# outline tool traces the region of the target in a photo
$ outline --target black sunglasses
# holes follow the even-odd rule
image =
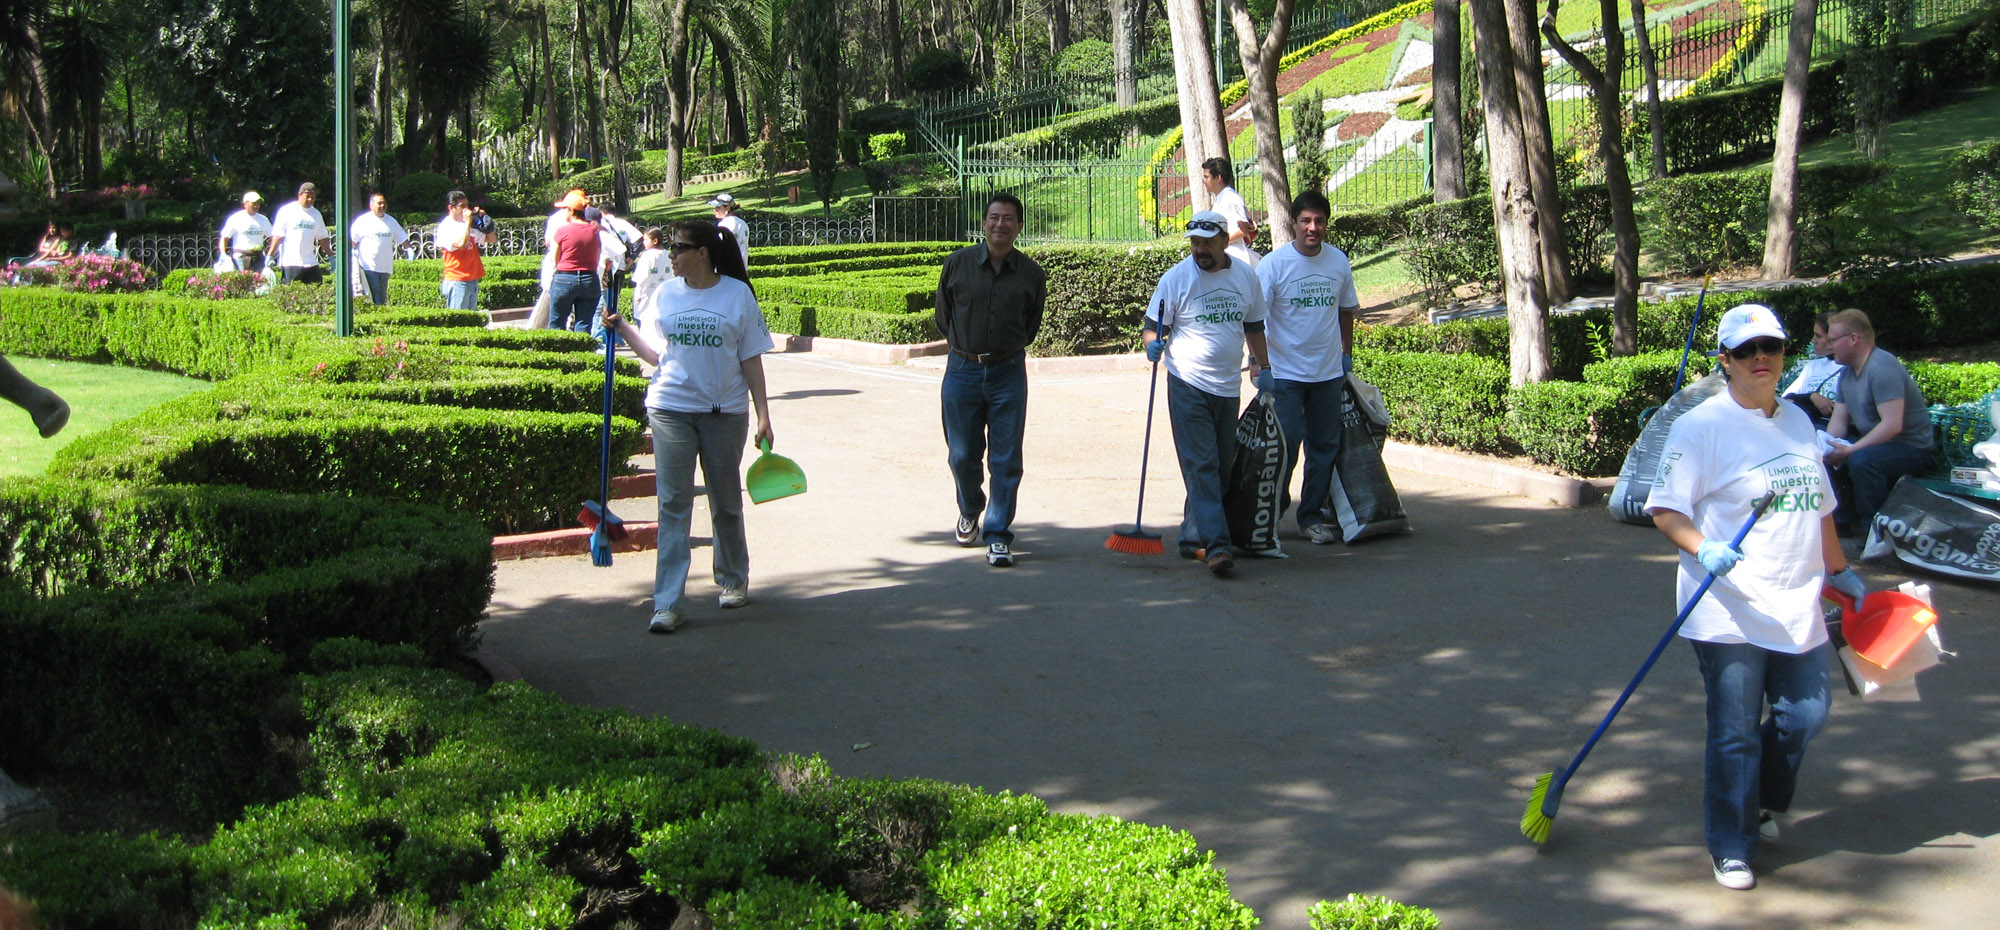
[[[1219,222],[1207,220],[1198,220],[1187,223],[1186,231],[1203,230],[1213,233],[1217,233],[1222,231],[1223,225]]]
[[[1761,354],[1776,357],[1785,354],[1785,344],[1783,340],[1773,337],[1760,337],[1741,343],[1727,351],[1731,358],[1738,360],[1747,360]]]
[[[666,244],[665,248],[671,256],[702,247],[691,243],[673,241]]]

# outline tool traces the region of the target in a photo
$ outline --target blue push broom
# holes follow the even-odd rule
[[[1675,618],[1663,637],[1570,764],[1559,776],[1553,772],[1539,776],[1520,822],[1520,829],[1526,838],[1538,844],[1546,842],[1566,785],[1683,625],[1691,611],[1711,587],[1717,576],[1709,572]],[[1731,547],[1739,547],[1756,522],[1775,498],[1775,492],[1767,492],[1755,502],[1751,514],[1730,542]]]
[[[596,500],[584,502],[578,515],[579,523],[591,527],[590,548],[592,564],[598,567],[607,567],[613,564],[611,544],[628,536],[622,520],[610,511],[609,502],[611,428],[613,415],[615,356],[616,345],[615,332],[606,332],[603,401],[603,419],[600,436],[600,497]]]

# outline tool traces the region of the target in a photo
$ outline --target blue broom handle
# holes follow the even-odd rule
[[[1632,695],[1682,626],[1694,607],[1699,603],[1718,576],[1711,572],[1705,577],[1696,591],[1680,610],[1660,642],[1655,646],[1636,676],[1627,686],[1572,762],[1563,773],[1557,784],[1565,784],[1606,731],[1612,721]],[[1754,503],[1753,512],[1731,540],[1731,548],[1740,547],[1748,533],[1775,498],[1775,492],[1767,492]]]
[[[1159,362],[1154,360],[1151,367],[1145,436],[1142,445],[1142,456],[1141,479],[1134,528],[1138,529],[1143,512],[1145,485],[1150,449],[1150,431],[1154,409],[1154,402],[1157,390]],[[1163,318],[1157,334],[1162,341],[1169,336],[1169,328],[1165,321],[1165,303],[1163,299],[1158,306]]]
[[[1710,276],[1705,276],[1701,292],[1698,297],[1697,308],[1687,336],[1683,354],[1676,376],[1675,384],[1669,395],[1669,399],[1678,394],[1683,382],[1685,369],[1702,315],[1706,294],[1711,278]]]
[[[610,440],[614,401],[613,382],[615,361],[616,330],[606,332],[605,349],[605,377],[603,391],[603,422],[600,445],[600,503],[605,509],[605,519],[608,519],[609,511],[608,497],[609,493],[609,462]]]

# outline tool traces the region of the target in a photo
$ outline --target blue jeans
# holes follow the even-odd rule
[[[589,332],[601,343],[606,339],[606,332],[602,319],[602,313],[608,307],[616,311],[619,298],[626,275],[624,271],[613,271],[606,281],[597,304],[597,311],[589,322]],[[616,346],[617,334],[614,330],[609,335]]]
[[[950,355],[941,389],[941,410],[949,464],[955,482],[958,511],[961,516],[982,515],[982,537],[988,542],[1013,543],[1010,527],[1016,511],[1018,488],[1024,472],[1022,450],[1028,389],[1024,356],[997,363],[985,364]],[[991,499],[984,489],[988,472],[991,477]]]
[[[1238,398],[1209,394],[1168,375],[1168,411],[1186,494],[1179,546],[1184,555],[1193,549],[1228,552],[1231,547],[1231,537],[1222,497],[1235,459],[1235,436],[1240,407]]]
[[[1305,467],[1297,517],[1299,529],[1303,532],[1326,521],[1330,488],[1343,433],[1342,409],[1346,379],[1338,378],[1321,382],[1307,382],[1277,379],[1273,392],[1273,401],[1284,437],[1286,452],[1282,473],[1280,515],[1288,505],[1292,475],[1302,446],[1305,454]]]
[[[361,273],[367,288],[371,300],[376,306],[387,305],[389,272],[376,272],[363,269]]]
[[[1852,493],[1842,495],[1838,502],[1837,520],[1865,535],[1877,512],[1897,480],[1908,475],[1919,474],[1930,470],[1935,459],[1935,450],[1919,449],[1896,443],[1885,443],[1853,451],[1841,468],[1846,474]]]
[[[713,579],[719,587],[747,587],[748,556],[744,525],[740,466],[748,433],[748,413],[684,413],[648,408],[648,419],[652,430],[659,506],[654,609],[685,610],[685,585],[691,564],[690,537],[695,465],[699,460],[708,497],[712,526]]]
[[[595,272],[558,271],[553,275],[550,293],[550,309],[547,328],[557,330],[571,329],[585,332],[590,328],[587,316],[593,312],[600,296],[599,284]]]
[[[1825,724],[1828,711],[1830,643],[1797,655],[1778,652],[1745,643],[1725,644],[1691,640],[1706,690],[1707,743],[1705,757],[1704,819],[1707,848],[1711,856],[1749,860],[1757,847],[1760,808],[1781,812],[1789,809],[1806,746]],[[1770,714],[1763,715],[1768,700]]]
[[[477,309],[477,296],[479,280],[442,280],[440,289],[448,309],[470,310]]]

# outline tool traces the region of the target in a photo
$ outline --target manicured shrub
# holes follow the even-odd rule
[[[1953,205],[1988,229],[2000,230],[2000,141],[1981,144],[1967,142],[1952,158],[1950,164],[1954,179],[1949,188]]]
[[[1357,352],[1355,372],[1380,388],[1392,418],[1390,436],[1406,441],[1454,446],[1474,452],[1497,452],[1505,449],[1505,408],[1509,371],[1506,364],[1470,355],[1445,355],[1411,352],[1365,352]]]
[[[1760,260],[1763,248],[1771,177],[1768,167],[1737,171],[1673,176],[1653,182],[1647,193],[1655,211],[1651,227],[1668,264],[1676,270],[1699,273]],[[1884,182],[1892,168],[1885,162],[1801,166],[1799,175],[1796,224],[1807,239],[1851,202]]]
[[[58,916],[67,930],[126,930],[130,928],[173,926],[175,919],[191,910],[192,869],[186,848],[176,840],[152,835],[128,836],[112,833],[71,834],[53,831],[13,834],[0,848],[0,882],[35,902],[44,916]]]
[[[1905,364],[1928,404],[1933,406],[1969,403],[1980,400],[2000,385],[2000,363],[1988,362],[1946,364],[1904,360]]]
[[[1616,474],[1628,449],[1638,436],[1637,414],[1644,404],[1640,398],[1600,384],[1548,380],[1515,388],[1508,393],[1506,426],[1509,437],[1533,460],[1571,475],[1596,476]]]
[[[433,216],[442,214],[446,207],[445,199],[448,192],[456,188],[454,182],[441,173],[426,171],[418,171],[402,176],[392,186],[389,201],[393,209],[401,211],[415,211]]]
[[[1048,293],[1042,330],[1030,353],[1036,355],[1066,355],[1105,349],[1136,351],[1146,305],[1160,277],[1187,255],[1184,249],[1156,246],[1123,247],[1105,246],[1050,246],[1037,246],[1031,253],[1048,277]]]
[[[1310,930],[1437,930],[1440,924],[1434,913],[1427,909],[1415,907],[1377,896],[1349,894],[1345,900],[1338,902],[1320,901],[1309,910]]]

